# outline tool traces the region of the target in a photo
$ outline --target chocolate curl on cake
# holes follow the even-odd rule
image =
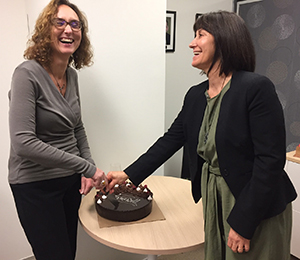
[[[153,194],[149,188],[145,184],[144,186],[141,184],[137,187],[130,182],[127,182],[122,185],[118,185],[117,187],[114,187],[114,190],[115,194],[124,193],[129,193],[138,196],[138,197],[147,198],[150,196],[153,197]]]
[[[295,151],[294,157],[296,157],[300,158],[300,143],[296,148],[296,153]]]

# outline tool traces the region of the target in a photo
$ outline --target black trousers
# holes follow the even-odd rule
[[[81,184],[81,177],[79,173],[72,176],[42,181],[20,184],[14,184],[10,185],[12,190],[19,218],[27,238],[32,248],[34,255],[37,260],[74,260],[76,252],[78,216],[78,211],[81,200],[81,195],[79,191]]]

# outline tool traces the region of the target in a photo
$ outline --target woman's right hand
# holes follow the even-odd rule
[[[106,188],[107,190],[108,182],[107,178],[104,172],[98,168],[97,169],[93,177],[92,178],[93,182],[94,180],[94,185],[96,189],[104,190]]]
[[[106,187],[107,191],[110,191],[111,194],[114,190],[114,186],[117,184],[121,184],[125,182],[129,177],[124,171],[112,171],[107,174],[107,178],[109,183],[108,187]]]

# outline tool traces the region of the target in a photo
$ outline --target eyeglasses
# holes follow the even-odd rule
[[[77,20],[72,20],[69,22],[68,22],[63,19],[59,18],[55,18],[52,20],[52,24],[58,29],[65,29],[67,25],[69,25],[73,31],[77,31],[81,30],[83,26],[81,22]]]

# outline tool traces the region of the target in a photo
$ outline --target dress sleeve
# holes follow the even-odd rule
[[[85,129],[82,120],[80,120],[79,123],[75,129],[75,136],[77,140],[77,145],[80,152],[80,156],[92,164],[95,165],[95,163],[93,159],[92,158],[88,141]]]

